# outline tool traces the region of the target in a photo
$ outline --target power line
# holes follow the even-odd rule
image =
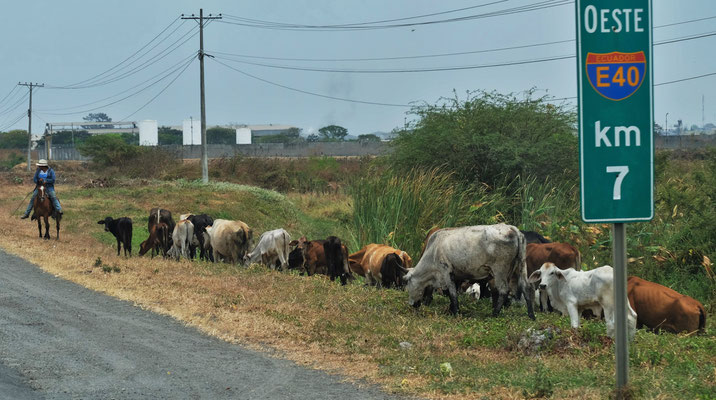
[[[10,113],[15,110],[22,105],[23,102],[28,98],[29,94],[30,93],[25,93],[18,99],[12,104],[1,111],[0,112],[0,116]]]
[[[501,3],[509,1],[507,0],[498,0],[493,2],[455,9],[408,17],[399,18],[356,23],[343,25],[340,26],[355,26],[375,24],[408,20],[413,19],[418,19],[427,17],[459,12]],[[229,18],[257,23],[274,24],[268,21],[263,21],[255,19],[251,19],[225,14]],[[283,23],[274,23],[278,25]]]
[[[160,91],[153,97],[143,105],[132,113],[122,119],[122,120],[126,121],[127,120],[152,102],[171,86],[184,72],[191,64],[194,59],[193,57],[176,76]]]
[[[555,41],[546,42],[495,48],[459,52],[404,56],[361,58],[294,58],[263,56],[240,54],[216,51],[212,51],[212,53],[222,55],[243,58],[285,61],[290,61],[331,62],[350,62],[373,61],[382,61],[444,57],[452,56],[487,53],[529,48],[568,43],[573,43],[576,39],[567,39]],[[703,38],[716,35],[716,32],[708,32],[701,34],[695,34],[654,43],[655,46]]]
[[[118,64],[101,73],[89,78],[79,82],[64,86],[68,87],[77,86],[92,80],[106,74],[111,71],[120,66],[133,57],[150,44],[160,36],[180,19],[176,18],[158,34],[148,42],[139,49]],[[175,30],[166,37],[171,36],[176,30]],[[177,29],[181,26],[180,25]]]
[[[44,112],[45,115],[68,115],[81,114],[87,112],[93,111],[113,105],[125,100],[138,94],[146,90],[160,82],[170,76],[175,71],[172,71],[172,73],[169,73],[141,89],[124,97],[112,102],[95,107],[79,111],[58,113],[50,112]],[[193,60],[193,56],[187,63],[188,65]]]
[[[194,54],[189,55],[191,56],[183,58],[183,59],[157,74],[129,88],[110,96],[87,103],[82,104],[74,106],[40,110],[39,111],[43,112],[56,111],[69,110],[88,106],[99,103],[103,101],[108,100],[112,98],[117,97],[138,87],[166,73],[171,74],[182,67],[189,59],[193,59],[196,55]]]
[[[113,78],[108,79],[104,81],[92,83],[84,86],[67,87],[51,86],[52,89],[83,89],[106,85],[118,81],[135,74],[155,64],[165,58],[169,55],[176,51],[187,42],[193,38],[199,32],[192,28],[186,32],[178,39],[145,62],[122,74]],[[195,32],[191,36],[187,37],[191,32]],[[138,59],[127,65],[130,65],[140,59]]]
[[[684,21],[672,23],[656,26],[654,27],[655,29],[679,25],[696,22],[707,20],[716,19],[716,16],[709,16],[711,17],[707,17],[695,19]]]
[[[16,117],[16,119],[9,123],[4,125],[5,126],[0,127],[0,131],[6,131],[21,120],[27,115],[25,111],[24,110],[21,114]]]
[[[0,100],[0,104],[1,104],[12,94],[13,94],[18,87],[17,85],[14,85],[11,90],[11,91]]]
[[[660,83],[654,84],[655,88],[657,86],[669,85],[670,84],[687,81],[716,75],[716,72],[711,72],[713,73],[708,73],[700,75],[674,80]]]
[[[233,67],[218,60],[214,59],[214,61],[226,67],[239,73],[259,81],[289,90],[301,93],[324,98],[354,103],[385,106],[409,108],[411,105],[404,104],[386,103],[367,101],[344,98],[326,95],[299,89],[291,87],[267,80],[238,69]]]
[[[573,0],[549,0],[538,2],[533,4],[521,6],[480,14],[437,20],[398,24],[370,25],[364,25],[360,23],[333,25],[312,25],[292,24],[269,21],[254,20],[228,15],[226,17],[235,21],[243,21],[237,22],[219,21],[222,23],[250,27],[278,30],[307,31],[352,31],[382,29],[421,26],[464,21],[516,14],[551,8],[563,5],[571,4]]]

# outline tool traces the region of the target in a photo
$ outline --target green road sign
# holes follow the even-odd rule
[[[577,41],[581,198],[582,219],[586,222],[619,222],[646,221],[653,218],[653,81],[651,0],[577,0]]]

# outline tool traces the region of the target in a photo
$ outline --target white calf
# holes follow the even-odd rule
[[[466,291],[467,294],[472,297],[476,300],[480,300],[480,287],[479,283],[474,283],[476,284],[471,285]]]
[[[244,265],[252,263],[260,262],[270,268],[275,269],[277,260],[282,270],[288,270],[288,265],[289,243],[291,241],[289,233],[283,229],[274,230],[265,232],[261,235],[258,243],[254,249],[244,257]]]
[[[586,309],[591,309],[598,317],[603,307],[608,334],[612,338],[615,334],[615,302],[613,282],[613,268],[607,265],[588,271],[576,271],[572,269],[561,270],[552,263],[544,263],[541,268],[530,275],[529,282],[533,283],[541,280],[540,288],[546,290],[553,306],[563,314],[569,314],[572,328],[578,328],[581,312]],[[630,340],[634,336],[636,328],[636,314],[627,302],[628,312],[628,333]]]
[[[196,240],[194,236],[194,228],[192,223],[187,220],[180,220],[175,226],[172,236],[173,245],[169,253],[178,260],[182,256],[188,259],[189,257],[189,251],[191,246],[196,244]]]

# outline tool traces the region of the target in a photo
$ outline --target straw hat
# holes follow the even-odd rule
[[[39,167],[46,166],[44,167],[48,166],[48,164],[47,160],[43,159],[40,159],[36,165]]]

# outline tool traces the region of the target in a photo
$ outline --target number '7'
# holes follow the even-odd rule
[[[621,186],[623,181],[625,177],[629,171],[629,166],[606,166],[606,173],[618,173],[614,184],[613,191],[613,200],[621,200]]]

